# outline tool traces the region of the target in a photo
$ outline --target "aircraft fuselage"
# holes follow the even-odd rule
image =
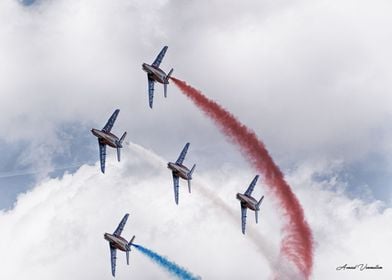
[[[143,70],[148,73],[149,78],[153,79],[153,80],[163,84],[167,84],[169,83],[166,78],[167,75],[166,74],[163,70],[157,67],[150,65],[146,63],[143,63],[142,66]]]
[[[257,204],[258,202],[254,198],[241,193],[237,193],[236,198],[246,207],[254,211],[258,210],[257,209]]]
[[[120,147],[121,149],[121,145],[118,137],[115,135],[109,132],[105,132],[97,129],[92,129],[91,131],[93,135],[97,137],[101,142],[102,143],[114,148]]]
[[[186,180],[190,179],[188,176],[188,175],[190,171],[188,168],[183,165],[177,164],[178,163],[169,162],[167,167],[171,170],[173,171],[174,175],[175,175],[182,178]]]
[[[129,251],[128,245],[128,241],[122,237],[113,235],[114,234],[105,233],[104,235],[104,239],[106,240],[115,248],[125,252],[128,251]]]

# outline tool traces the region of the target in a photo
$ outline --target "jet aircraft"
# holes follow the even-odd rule
[[[121,233],[127,221],[129,215],[127,212],[116,229],[113,234],[105,233],[103,238],[109,242],[111,259],[111,268],[113,277],[115,277],[116,261],[117,258],[116,255],[117,252],[116,249],[126,252],[126,255],[127,265],[129,265],[129,253],[131,250],[131,245],[132,245],[135,238],[135,236],[133,236],[131,240],[129,242],[121,236]]]
[[[107,145],[117,149],[117,157],[120,162],[120,149],[123,147],[122,144],[128,132],[124,132],[120,139],[115,135],[110,132],[118,115],[120,110],[116,109],[102,130],[92,128],[91,132],[98,138],[99,149],[100,153],[100,161],[101,169],[102,173],[105,173],[106,146]]]
[[[171,162],[168,163],[168,168],[173,171],[172,172],[174,187],[175,202],[178,204],[179,190],[179,179],[180,177],[188,181],[188,188],[190,194],[191,192],[191,184],[192,174],[195,168],[196,164],[194,164],[190,171],[185,165],[184,167],[183,162],[190,144],[191,143],[186,143],[179,157],[175,163]]]
[[[173,69],[172,68],[166,76],[166,74],[159,66],[168,48],[167,46],[164,46],[154,61],[151,65],[144,63],[142,65],[142,69],[146,72],[147,72],[148,83],[149,105],[151,109],[153,106],[154,86],[154,82],[158,82],[163,84],[164,86],[164,96],[167,97],[167,86],[169,83],[169,79],[173,71]]]
[[[263,195],[259,201],[258,201],[254,198],[251,195],[254,189],[254,187],[258,179],[259,175],[256,175],[255,177],[244,194],[238,193],[237,193],[236,197],[239,201],[240,199],[241,207],[241,211],[242,229],[242,233],[245,234],[246,220],[246,216],[247,210],[248,208],[254,211],[255,211],[255,219],[257,224],[258,222],[258,213],[260,209],[260,205],[264,197]]]

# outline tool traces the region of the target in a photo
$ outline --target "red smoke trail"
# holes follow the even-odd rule
[[[231,113],[227,111],[215,102],[209,99],[199,91],[182,81],[172,77],[173,82],[179,87],[182,92],[194,102],[196,106],[202,110],[206,115],[212,119],[226,136],[233,142],[238,145],[242,153],[258,171],[264,175],[264,180],[271,191],[276,197],[282,208],[284,214],[287,218],[287,223],[284,227],[284,236],[281,245],[281,251],[288,259],[292,261],[303,274],[307,280],[311,273],[313,262],[313,242],[311,230],[305,219],[303,210],[297,198],[284,178],[283,174],[272,159],[261,140],[259,140],[256,134],[236,119]]]

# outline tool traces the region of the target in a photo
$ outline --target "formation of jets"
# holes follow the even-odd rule
[[[101,172],[105,174],[106,147],[107,146],[117,149],[117,158],[120,162],[122,144],[128,132],[124,132],[120,138],[111,132],[120,110],[116,109],[111,116],[105,125],[101,130],[95,128],[91,129],[92,134],[98,138],[99,152]],[[166,45],[160,52],[154,61],[151,65],[144,63],[142,65],[144,71],[147,72],[148,84],[149,107],[153,108],[154,87],[154,83],[157,82],[164,84],[164,96],[167,97],[167,86],[173,70],[172,68],[167,75],[159,66],[168,48]],[[116,262],[116,258],[117,249],[125,252],[128,266],[129,264],[129,255],[135,236],[133,236],[129,242],[124,238],[121,235],[128,218],[129,214],[125,214],[123,218],[113,234],[105,233],[103,238],[109,242],[112,275],[115,276]],[[171,170],[173,181],[175,203],[178,205],[179,197],[179,179],[181,178],[187,181],[189,194],[191,191],[191,185],[192,175],[195,169],[196,164],[190,169],[183,164],[186,155],[191,143],[186,143],[178,158],[175,162],[168,162],[167,167]],[[247,209],[254,211],[256,223],[258,223],[258,214],[264,195],[257,201],[252,195],[254,188],[259,177],[257,174],[247,189],[244,193],[237,193],[236,198],[240,201],[241,209],[241,223],[242,233],[245,234]]]

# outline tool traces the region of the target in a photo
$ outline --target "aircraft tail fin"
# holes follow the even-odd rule
[[[132,245],[135,238],[135,234],[131,239],[128,244],[129,247]]]
[[[126,251],[126,257],[127,265],[129,265],[129,251]]]
[[[173,67],[169,72],[166,77],[167,82],[168,81],[172,74],[174,70]]]
[[[260,206],[263,200],[264,196],[264,194],[257,203],[256,205],[255,216],[255,220],[257,224],[258,222],[258,215],[260,208]]]
[[[196,164],[194,164],[192,168],[188,174],[188,178],[191,179],[192,177],[192,175],[196,166]]]
[[[188,190],[190,194],[191,192],[191,181],[192,180],[188,179]]]
[[[164,86],[164,96],[166,99],[167,95],[167,83],[165,83]]]
[[[120,143],[122,143],[124,140],[127,134],[126,130],[121,137],[120,139]]]
[[[257,203],[256,205],[258,210],[263,200],[264,196],[264,194]]]

